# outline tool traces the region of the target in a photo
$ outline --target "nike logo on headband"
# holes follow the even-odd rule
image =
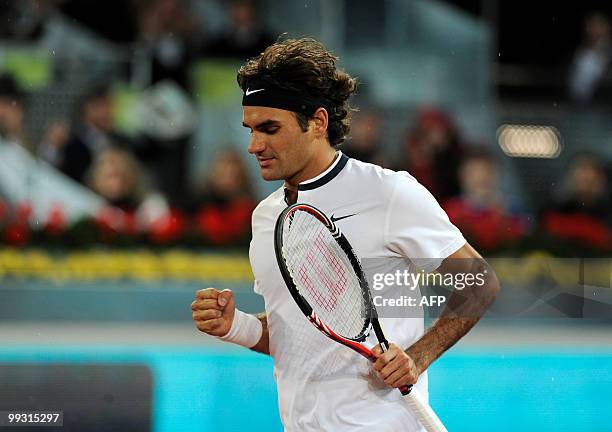
[[[255,93],[260,92],[266,90],[262,88],[262,89],[251,90],[247,88],[246,93],[245,91],[245,96],[248,96]]]

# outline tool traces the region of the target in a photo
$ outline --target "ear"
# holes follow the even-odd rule
[[[328,114],[325,108],[319,107],[312,116],[311,120],[314,126],[313,129],[313,133],[318,137],[325,137],[327,133],[328,123]]]

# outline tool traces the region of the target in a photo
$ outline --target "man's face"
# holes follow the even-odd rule
[[[497,186],[497,172],[496,167],[490,160],[482,158],[473,158],[464,162],[460,168],[460,177],[463,189],[469,194],[483,194],[495,189]]]
[[[91,100],[87,102],[84,108],[84,116],[85,122],[89,123],[98,129],[105,132],[111,132],[113,128],[113,110],[111,96],[103,96]]]
[[[264,180],[286,180],[290,183],[295,184],[302,180],[300,174],[312,159],[314,150],[311,144],[313,139],[312,128],[305,132],[301,130],[294,112],[274,108],[246,106],[243,110],[243,125],[251,130],[251,136],[248,151],[256,157],[259,163],[261,175]]]
[[[5,135],[18,135],[21,131],[23,127],[23,120],[24,114],[22,105],[14,100],[9,98],[0,98],[0,134]]]

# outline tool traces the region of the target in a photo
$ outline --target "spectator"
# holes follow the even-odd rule
[[[342,147],[342,151],[350,157],[366,162],[372,163],[383,166],[387,166],[386,162],[382,153],[381,124],[380,116],[372,111],[360,111],[354,117],[351,123],[351,130],[349,140]]]
[[[443,112],[435,109],[424,109],[418,115],[414,127],[406,139],[403,146],[406,159],[403,166],[397,167],[399,169],[406,169],[441,202],[455,196],[459,193],[459,184],[457,174],[457,162],[461,159],[462,149],[457,128],[449,116]]]
[[[501,194],[499,188],[498,167],[494,157],[484,150],[474,150],[467,154],[460,165],[459,172],[461,191],[461,196],[446,201],[443,206],[451,221],[465,234],[466,238],[480,249],[487,251],[491,251],[513,242],[520,240],[527,230],[527,223],[525,219],[511,210]]]
[[[199,37],[195,24],[190,15],[188,5],[185,0],[135,0],[139,31],[139,38],[146,49],[150,54],[152,61],[152,83],[167,79],[174,81],[186,90],[189,90],[189,66],[195,56],[196,46],[200,44]]]
[[[600,249],[610,249],[612,245],[612,205],[608,193],[606,172],[596,155],[582,154],[574,157],[566,181],[566,190],[564,196],[556,202],[548,206],[543,212],[541,219],[543,229],[552,236],[576,242]]]
[[[89,176],[89,185],[92,190],[100,195],[111,206],[137,216],[140,225],[147,226],[154,221],[167,214],[169,208],[164,197],[157,193],[147,190],[142,171],[138,163],[127,151],[116,148],[109,148],[100,153],[93,164]]]
[[[208,56],[215,57],[245,59],[255,56],[262,52],[267,46],[274,42],[275,38],[265,28],[259,16],[260,5],[258,1],[254,0],[230,0],[229,3],[228,13],[230,24],[226,32],[215,38],[206,46],[204,54]]]
[[[60,165],[60,159],[63,146],[67,143],[70,136],[70,128],[67,122],[61,119],[56,119],[49,122],[45,130],[40,146],[39,151],[41,158],[50,164],[56,167]]]
[[[0,10],[0,20],[3,24],[0,28],[0,38],[21,41],[36,41],[40,39],[45,32],[46,22],[55,5],[61,2],[61,0],[3,0]]]
[[[207,179],[204,189],[197,192],[193,207],[197,210],[197,223],[200,231],[213,245],[236,245],[249,241],[250,233],[251,214],[256,204],[243,160],[235,151],[227,151],[218,155],[212,163],[207,174]]]
[[[156,187],[171,199],[173,207],[185,207],[187,199],[187,167],[193,129],[184,130],[170,115],[180,110],[184,100],[188,105],[191,94],[190,66],[195,59],[202,42],[203,33],[197,25],[190,0],[133,0],[137,16],[140,45],[151,59],[151,86],[146,92],[148,100],[155,102],[148,103],[149,113],[142,118],[158,118],[157,126],[163,125],[166,133],[160,134],[160,127],[151,127],[144,130],[133,152],[154,176]],[[177,84],[178,88],[174,88],[173,84]]]
[[[585,21],[584,28],[584,40],[582,45],[575,54],[571,69],[570,82],[570,93],[573,99],[578,102],[585,103],[590,102],[594,96],[598,87],[606,72],[612,56],[612,47],[610,31],[610,23],[607,17],[601,13],[595,12],[588,16]]]
[[[0,77],[0,137],[6,141],[30,149],[29,143],[24,128],[24,106],[23,102],[24,96],[13,78],[7,75],[4,75]]]
[[[65,174],[78,182],[83,183],[85,175],[89,169],[94,159],[104,151],[115,146],[129,146],[128,140],[114,131],[112,101],[109,87],[101,86],[94,89],[84,96],[83,100],[79,107],[80,123],[66,141],[62,143],[61,139],[62,133],[56,135],[60,137],[51,144],[44,142],[41,151],[47,160],[56,162],[59,169]]]

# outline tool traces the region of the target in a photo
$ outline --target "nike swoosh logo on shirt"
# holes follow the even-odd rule
[[[251,90],[247,88],[245,95],[248,96],[254,93],[260,92],[266,90],[264,89],[259,89]]]
[[[357,214],[352,214],[344,216],[338,217],[337,218],[332,214],[331,218],[330,218],[333,223],[334,221],[334,223],[340,220],[351,217],[356,215]]]

